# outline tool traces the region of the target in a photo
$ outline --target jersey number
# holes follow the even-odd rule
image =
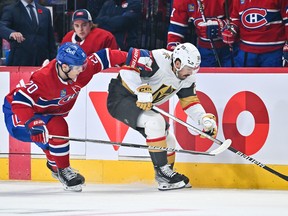
[[[37,90],[38,88],[37,84],[36,84],[31,81],[27,86],[29,85],[31,86],[27,87],[27,91],[30,95],[31,94]]]

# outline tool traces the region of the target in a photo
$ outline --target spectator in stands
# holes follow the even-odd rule
[[[231,14],[231,28],[226,28],[222,33],[224,42],[228,44],[233,44],[238,39],[240,39],[239,52],[235,59],[235,66],[242,67],[282,67],[282,56],[288,60],[288,0],[274,0],[272,1],[234,1],[233,6],[233,10]]]
[[[93,16],[91,17],[97,17],[102,7],[106,0],[87,0],[87,9],[91,12],[89,13]]]
[[[226,20],[225,7],[227,7],[226,12],[227,13],[231,7],[232,0],[228,0],[229,5],[225,5],[226,0],[216,0],[212,1],[204,0],[174,0],[170,19],[170,23],[168,31],[167,46],[167,50],[173,50],[178,43],[184,42],[188,26],[188,22],[193,22],[195,27],[197,38],[197,47],[202,57],[201,66],[204,67],[211,67],[224,66],[226,67],[233,66],[233,58],[237,49],[232,49],[226,44],[222,42],[221,35],[221,28],[223,28],[226,22]],[[201,13],[201,5],[203,9],[203,16]]]
[[[141,16],[141,0],[107,0],[102,7],[99,14],[95,20],[95,22],[99,27],[109,31],[114,35],[119,46],[121,50],[128,51],[130,47],[139,47],[138,34],[138,21]]]
[[[88,55],[101,49],[105,48],[118,49],[118,46],[115,38],[112,33],[105,30],[99,28],[92,22],[92,18],[88,10],[84,9],[79,9],[74,12],[72,16],[72,20],[73,30],[67,33],[63,38],[62,43],[69,42],[78,43],[85,52]]]
[[[0,17],[2,15],[2,11],[4,7],[10,4],[12,4],[16,2],[18,0],[1,0],[0,5]]]
[[[56,55],[56,47],[52,24],[50,11],[46,8],[36,3],[32,0],[22,0],[4,7],[0,23],[0,37],[9,40],[11,49],[8,61],[8,65],[13,66],[41,66],[45,59],[53,59]]]

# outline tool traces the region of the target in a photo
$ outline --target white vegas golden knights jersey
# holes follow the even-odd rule
[[[198,101],[195,90],[195,75],[188,76],[186,79],[182,80],[178,79],[175,74],[172,70],[172,64],[171,56],[172,52],[162,49],[152,50],[152,54],[154,61],[152,64],[152,71],[142,71],[139,73],[135,71],[131,70],[121,70],[120,73],[121,78],[134,93],[141,84],[148,84],[152,87],[153,101],[153,105],[158,105],[163,103],[170,99],[173,95],[177,94],[180,100],[184,98],[184,106],[188,105],[191,103],[196,102],[195,99]]]

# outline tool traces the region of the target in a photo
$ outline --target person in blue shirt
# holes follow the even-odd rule
[[[107,0],[102,7],[99,13],[94,22],[94,23],[98,24],[98,27],[109,31],[114,35],[119,46],[122,51],[128,51],[130,47],[139,47],[138,34],[138,21],[141,15],[141,0]]]

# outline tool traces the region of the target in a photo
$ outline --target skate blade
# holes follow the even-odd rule
[[[158,190],[162,191],[173,190],[185,188],[186,185],[184,181],[179,181],[181,182],[174,183],[170,184],[172,183],[162,183],[164,182],[159,183],[158,188]]]
[[[51,175],[54,179],[59,180],[58,174],[57,173],[53,173],[52,171]]]
[[[63,185],[64,186],[64,190],[67,191],[77,192],[81,192],[82,190],[82,185],[71,186]]]
[[[192,185],[188,182],[185,186],[185,188],[192,188]]]

